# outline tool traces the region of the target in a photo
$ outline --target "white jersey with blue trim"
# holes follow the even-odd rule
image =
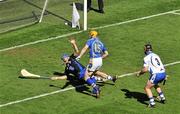
[[[97,38],[92,38],[88,40],[86,44],[87,46],[88,44],[89,50],[90,58],[97,58],[102,57],[102,54],[107,50],[103,43]]]
[[[160,58],[157,54],[153,53],[152,53],[148,54],[148,55],[144,57],[144,67],[148,67],[148,72],[149,70],[150,74],[162,73],[165,72],[165,69],[163,64]]]

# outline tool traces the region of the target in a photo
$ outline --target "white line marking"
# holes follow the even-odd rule
[[[26,46],[35,44],[48,41],[57,39],[70,36],[76,34],[78,34],[84,31],[77,31],[79,32],[74,32],[62,35],[61,36],[53,37],[46,39],[39,40],[32,42],[27,43],[20,45],[14,46],[7,48],[1,49],[0,52],[2,52],[14,49]]]
[[[65,37],[66,37],[77,34],[84,32],[82,31],[77,31],[79,32],[74,32],[62,35],[55,37],[53,37],[45,39],[39,40],[32,42],[27,43],[15,46],[10,47],[8,48],[0,49],[0,52],[2,52],[18,48],[26,46],[35,44],[48,41],[58,39]],[[98,27],[90,28],[88,29],[100,29],[109,27],[116,26],[129,23],[142,20],[148,19],[154,17],[160,16],[173,13],[174,12],[180,11],[180,9],[176,10],[174,10],[166,12],[153,15],[143,17],[139,18],[126,21],[112,24],[107,25]]]
[[[172,14],[179,15],[180,15],[180,13],[172,12]]]
[[[103,26],[92,28],[90,29],[98,29],[105,28],[109,27],[116,26],[129,23],[141,20],[149,19],[150,18],[164,15],[173,13],[179,11],[180,11],[180,9],[176,10],[174,10],[166,12],[153,15],[143,17],[131,20],[126,21],[113,24]]]
[[[7,30],[1,31],[0,34],[10,31],[16,30],[20,28],[21,28],[32,25],[37,23],[37,21],[33,21],[35,22],[29,22],[31,23],[21,25],[16,27],[13,27]]]
[[[133,75],[137,74],[139,72],[132,72],[134,73],[130,73],[118,76],[118,78],[120,78]],[[180,64],[180,61],[176,61],[176,62],[169,63],[164,65],[165,67],[174,65],[179,64]]]
[[[47,93],[42,94],[35,96],[27,98],[20,100],[13,101],[3,104],[0,105],[0,108],[3,107],[15,104],[23,102],[28,101],[35,99],[41,98],[47,96],[59,93],[71,90],[77,88],[79,88],[84,86],[86,85],[78,85],[80,86],[65,88],[67,89],[62,89],[55,91]],[[135,75],[137,72],[132,72],[134,73],[129,73],[117,76],[119,77],[117,78],[122,78],[123,77]],[[167,67],[168,66],[177,65],[175,64],[180,64],[180,61],[178,61],[170,63],[163,65]]]

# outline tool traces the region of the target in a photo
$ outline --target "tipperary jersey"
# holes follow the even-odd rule
[[[102,57],[102,55],[106,50],[106,48],[102,42],[97,38],[92,38],[88,40],[86,44],[87,45],[88,45],[90,52],[89,50],[90,58],[97,58]]]
[[[77,77],[80,77],[82,72],[84,73],[85,69],[85,67],[74,58],[77,58],[73,55],[71,55],[69,61],[66,65],[65,70],[65,74],[67,75],[72,74]]]
[[[165,72],[165,70],[164,66],[161,61],[160,57],[156,54],[152,53],[148,54],[148,55],[144,57],[144,67],[148,67],[148,72],[149,70],[150,74],[163,73]]]

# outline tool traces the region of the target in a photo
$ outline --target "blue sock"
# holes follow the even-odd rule
[[[92,76],[91,79],[92,79],[94,83],[96,83],[96,79],[95,76]]]
[[[88,85],[92,86],[93,87],[96,85],[94,81],[92,80],[94,79],[88,78],[86,81]]]

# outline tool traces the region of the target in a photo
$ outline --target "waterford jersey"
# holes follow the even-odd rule
[[[80,74],[80,72],[84,70],[86,68],[76,60],[74,56],[70,56],[69,63],[66,64],[65,70],[65,74],[67,75],[72,74],[78,77]]]
[[[97,58],[102,57],[102,55],[106,50],[106,49],[103,43],[97,38],[92,38],[88,40],[86,44],[87,45],[88,45],[90,52],[89,50],[90,58]]]
[[[162,63],[160,58],[157,54],[151,53],[145,57],[144,58],[144,67],[148,67],[148,72],[149,70],[150,74],[160,73],[164,73],[165,71],[164,65]]]

